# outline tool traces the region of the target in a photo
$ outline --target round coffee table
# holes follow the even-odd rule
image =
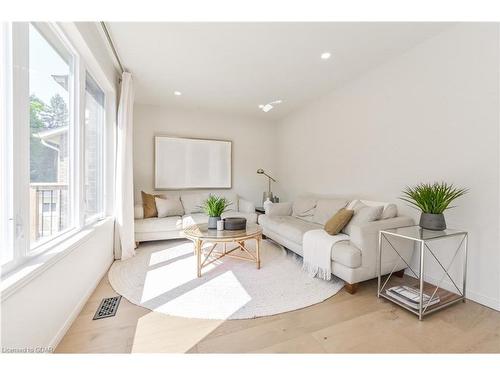
[[[256,224],[247,224],[246,229],[240,230],[228,230],[218,231],[214,229],[208,229],[208,224],[197,224],[188,227],[182,231],[185,237],[193,241],[195,254],[197,259],[197,276],[201,278],[201,270],[208,265],[225,256],[253,262],[257,264],[257,269],[260,269],[260,243],[262,239],[262,228]],[[255,254],[245,247],[245,241],[252,239],[256,241],[256,249]],[[203,251],[202,246],[204,242],[214,243],[207,253],[202,260],[202,255]],[[214,251],[219,243],[223,243],[223,251]],[[242,250],[247,256],[239,255],[232,253],[237,250]],[[226,248],[227,243],[235,243],[237,246],[231,249]]]

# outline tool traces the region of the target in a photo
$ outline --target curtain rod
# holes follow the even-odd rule
[[[110,35],[105,23],[106,22],[100,21],[101,26],[104,32],[112,51],[115,58],[119,66],[122,73],[126,72],[125,71],[122,64],[117,52]]]

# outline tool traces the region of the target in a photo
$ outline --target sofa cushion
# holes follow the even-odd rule
[[[266,215],[273,216],[290,216],[292,213],[292,202],[282,202],[278,203],[273,203],[272,205],[268,205],[265,211]]]
[[[256,223],[257,221],[257,214],[255,213],[250,213],[234,211],[225,211],[221,216],[222,218],[233,217],[240,217],[245,218],[247,219],[247,223]]]
[[[316,205],[316,206],[312,220],[314,222],[323,225],[325,225],[327,221],[341,209],[346,207],[348,201],[343,199],[318,199]]]
[[[201,207],[205,200],[208,198],[209,194],[207,193],[192,193],[188,194],[181,194],[181,200],[184,210],[185,214],[197,213],[201,213],[203,210]]]
[[[369,206],[359,201],[350,209],[354,210],[354,214],[352,218],[348,224],[343,228],[342,232],[349,235],[353,226],[358,226],[370,222],[378,220],[381,218],[383,210],[383,206]]]
[[[303,234],[310,230],[317,229],[322,229],[321,225],[303,220],[292,216],[278,216],[260,215],[258,218],[259,223],[266,229],[267,229],[298,244],[302,244],[302,240]]]
[[[182,230],[182,220],[180,216],[169,216],[171,217],[159,218],[151,218],[139,219],[135,220],[135,233],[158,232],[178,230]]]
[[[306,197],[298,197],[293,203],[292,211],[292,215],[303,220],[311,221],[313,217],[315,209],[317,202],[317,198],[304,196]]]
[[[377,206],[383,206],[383,212],[381,216],[381,219],[387,219],[391,218],[396,217],[398,212],[397,209],[397,205],[393,203],[363,200],[353,200],[353,201],[349,203],[348,208],[352,207],[359,202],[360,202],[368,206],[376,207]]]
[[[171,197],[173,198],[168,197],[166,199],[155,197],[156,208],[158,213],[157,217],[161,218],[169,216],[180,216],[184,214],[184,210],[181,202],[178,197]]]
[[[335,244],[332,248],[331,256],[331,260],[335,262],[339,263],[347,267],[356,268],[361,266],[361,251],[355,246],[351,245],[349,241],[340,241]]]

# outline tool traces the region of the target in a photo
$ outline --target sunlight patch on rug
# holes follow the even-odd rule
[[[115,290],[133,303],[164,314],[191,318],[212,319],[244,319],[272,315],[305,307],[321,302],[337,293],[344,284],[340,279],[336,278],[328,282],[310,277],[301,270],[301,262],[272,241],[263,241],[261,251],[262,269],[257,269],[254,263],[226,257],[204,268],[200,278],[196,277],[196,259],[193,253],[193,244],[188,240],[154,241],[141,245],[135,257],[122,261],[115,261],[110,269],[108,276],[110,283]],[[254,241],[248,241],[246,245],[253,251],[255,247]]]

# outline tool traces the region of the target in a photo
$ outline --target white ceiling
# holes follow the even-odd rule
[[[446,23],[152,23],[112,22],[107,24],[123,64],[134,76],[136,91],[136,102],[156,105],[206,109],[273,119],[279,119],[311,100],[331,91],[341,84],[409,49],[424,40],[442,31],[451,25]],[[257,106],[277,99],[284,102],[265,114]],[[330,51],[333,55],[328,61],[320,60],[320,53]],[[182,96],[173,96],[175,90],[182,92]]]

